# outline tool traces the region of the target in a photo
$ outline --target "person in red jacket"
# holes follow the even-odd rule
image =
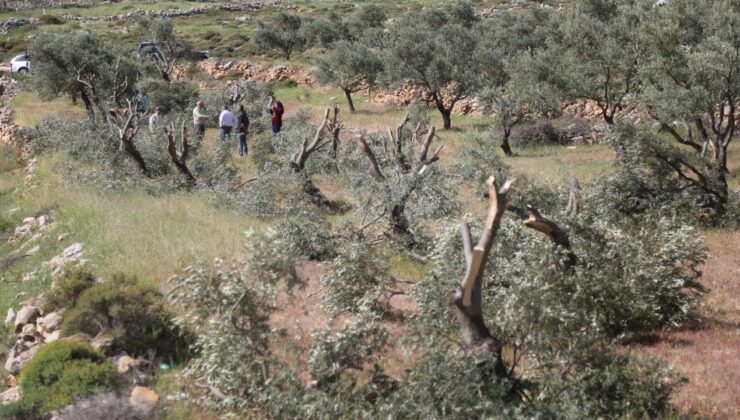
[[[282,117],[284,113],[284,107],[281,101],[271,97],[271,106],[269,107],[269,111],[272,116],[272,128],[273,134],[277,134],[281,131],[282,123]]]

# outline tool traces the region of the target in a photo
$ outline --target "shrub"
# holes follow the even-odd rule
[[[71,404],[77,398],[114,389],[119,384],[113,365],[109,364],[101,353],[86,344],[74,342],[58,341],[42,347],[21,373],[20,382],[23,403],[33,407],[42,413]]]
[[[122,350],[134,354],[139,355],[154,351],[157,355],[177,360],[186,354],[187,346],[184,336],[172,325],[171,316],[160,293],[152,288],[136,284],[136,279],[116,275],[109,282],[91,287],[80,295],[75,306],[66,314],[61,335],[66,336],[80,332],[94,336],[104,330],[109,330],[114,338],[114,351]]]
[[[39,17],[40,21],[44,24],[51,25],[60,25],[65,23],[64,19],[58,16],[54,15],[43,15]]]
[[[37,420],[39,417],[35,408],[27,402],[21,400],[4,405],[0,405],[0,418],[4,419],[21,420]]]
[[[512,145],[520,147],[530,146],[553,145],[560,145],[567,144],[569,140],[563,132],[553,126],[549,120],[541,120],[532,125],[522,127],[514,130],[511,136],[511,141]]]
[[[55,281],[52,288],[47,292],[44,304],[44,311],[49,312],[66,307],[73,307],[80,294],[92,286],[96,283],[96,279],[91,269],[84,267],[73,267],[68,270],[59,278]]]
[[[176,113],[189,111],[194,107],[199,95],[198,88],[188,81],[174,81],[167,83],[158,80],[150,83],[148,92],[150,100],[150,107],[159,106],[163,107],[165,112]]]

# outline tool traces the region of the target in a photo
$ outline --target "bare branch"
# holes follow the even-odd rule
[[[385,181],[386,179],[381,170],[379,165],[375,154],[370,147],[365,139],[364,135],[360,134],[356,139],[360,145],[363,151],[367,157],[371,165],[371,171],[376,180],[381,181]]]

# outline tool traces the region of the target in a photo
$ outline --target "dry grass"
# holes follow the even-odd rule
[[[704,284],[712,290],[700,312],[700,321],[679,330],[657,333],[648,344],[644,344],[644,351],[665,358],[674,369],[689,379],[673,401],[681,413],[692,413],[713,418],[731,419],[740,417],[740,252],[740,232],[729,232],[711,231],[706,233],[706,241],[711,255],[704,269]]]
[[[60,118],[73,119],[83,118],[85,114],[84,109],[80,106],[72,106],[71,101],[66,98],[60,98],[50,101],[42,101],[35,93],[27,92],[22,92],[12,99],[11,103],[15,111],[15,123],[24,127],[34,127],[43,119],[50,116],[55,116]]]

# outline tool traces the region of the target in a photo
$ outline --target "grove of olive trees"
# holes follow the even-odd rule
[[[88,27],[37,28],[29,46],[34,71],[16,82],[23,94],[66,105],[71,113],[47,116],[18,130],[14,139],[28,147],[43,169],[8,193],[0,182],[0,206],[44,202],[45,182],[91,201],[55,198],[61,226],[93,243],[91,268],[35,269],[46,292],[30,302],[40,320],[50,311],[63,319],[53,344],[42,321],[7,322],[13,355],[29,341],[42,340],[13,378],[17,399],[3,403],[0,416],[32,419],[78,412],[129,412],[146,419],[171,416],[235,418],[659,418],[683,415],[672,402],[684,379],[664,361],[631,346],[647,337],[701,321],[708,290],[703,272],[711,261],[702,236],[708,229],[734,231],[740,224],[740,195],[736,184],[737,150],[732,148],[740,115],[740,1],[576,0],[556,9],[531,4],[487,15],[475,1],[438,2],[406,8],[365,4],[327,9],[269,5],[231,25],[241,32],[249,59],[307,68],[308,79],[260,80],[251,61],[248,71],[211,75],[192,52],[204,36],[184,20],[141,20],[158,49],[142,56]],[[583,175],[574,164],[556,176],[542,177],[543,167],[575,150],[598,150],[599,168]],[[589,136],[564,134],[579,116],[562,118],[571,103],[592,103],[597,113],[582,121]],[[0,274],[39,251],[20,244],[9,259],[0,259]],[[133,244],[94,229],[99,225],[144,233]],[[372,95],[406,91],[417,96],[394,105],[377,105]],[[544,127],[559,138],[516,142],[516,135]],[[118,264],[117,259],[153,253],[159,272],[136,260]],[[109,224],[100,222],[109,203],[128,203]],[[140,405],[143,387],[170,395]],[[140,211],[148,202],[167,207],[159,219]],[[67,236],[46,242],[39,227],[40,246],[57,247]],[[205,206],[216,217],[194,219]],[[529,153],[536,157],[529,171],[522,163]],[[15,226],[1,216],[0,233]],[[8,248],[25,238],[14,230]],[[233,126],[228,112],[243,108]],[[236,155],[237,138],[249,146]]]

